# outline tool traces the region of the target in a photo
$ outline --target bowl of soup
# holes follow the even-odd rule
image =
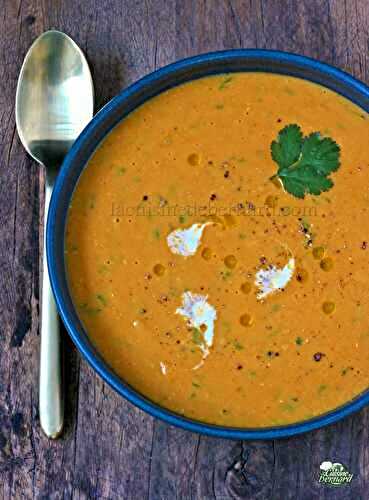
[[[52,285],[60,315],[76,346],[98,374],[123,397],[152,415],[184,429],[221,437],[248,439],[273,438],[301,433],[334,422],[363,407],[369,400],[369,298],[367,282],[369,239],[367,220],[369,209],[368,87],[338,69],[298,55],[264,50],[236,50],[202,55],[174,63],[151,74],[124,90],[100,111],[81,134],[65,160],[52,197],[47,227],[47,257]]]

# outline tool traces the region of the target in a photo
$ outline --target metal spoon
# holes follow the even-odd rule
[[[25,149],[36,161],[45,166],[45,222],[47,219],[49,203],[55,179],[64,157],[79,134],[92,117],[94,103],[92,78],[87,62],[82,52],[72,39],[63,33],[53,30],[43,33],[33,44],[26,55],[19,77],[16,95],[16,123],[19,136]],[[61,345],[58,316],[50,285],[47,266],[44,235],[43,244],[43,264],[41,325],[39,410],[41,427],[48,437],[55,438],[59,436],[63,428],[64,412],[64,402],[62,386],[61,353]]]

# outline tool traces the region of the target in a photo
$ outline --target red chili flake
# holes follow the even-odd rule
[[[361,247],[364,251],[365,250],[367,249],[367,242],[365,241],[363,241]]]
[[[318,353],[315,353],[313,357],[316,362],[319,362],[325,354],[320,352],[316,352]]]
[[[224,177],[227,178],[229,177],[229,171],[228,170],[224,173]]]
[[[162,304],[168,302],[168,297],[165,295],[161,295],[159,299],[158,300],[159,303]]]
[[[167,205],[168,205],[168,201],[166,199],[161,196],[159,198],[159,207],[161,208]]]

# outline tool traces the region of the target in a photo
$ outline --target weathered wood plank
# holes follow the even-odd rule
[[[33,39],[47,28],[58,28],[70,34],[85,51],[92,67],[96,88],[97,109],[127,84],[154,69],[182,57],[217,49],[244,47],[269,47],[303,53],[340,66],[363,80],[368,81],[369,4],[364,0],[287,0],[280,2],[269,0],[104,0],[58,1],[48,0],[4,0],[0,24],[0,260],[0,498],[156,499],[256,499],[367,498],[369,489],[369,411],[365,410],[334,426],[299,437],[273,442],[237,442],[202,437],[173,428],[153,419],[118,397],[77,355],[70,341],[66,340],[67,404],[68,417],[65,435],[57,442],[49,442],[40,434],[37,409],[38,323],[38,248],[43,178],[39,168],[25,154],[15,133],[13,105],[17,78],[22,59]],[[331,491],[319,485],[316,480],[319,464],[324,459],[343,461],[355,475],[351,487]]]

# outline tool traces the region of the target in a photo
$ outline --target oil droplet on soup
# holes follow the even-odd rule
[[[327,301],[323,303],[322,308],[324,313],[328,315],[332,314],[335,310],[335,306],[334,302],[328,301]]]
[[[247,312],[240,317],[240,322],[242,326],[247,327],[251,326],[253,322],[253,318]]]
[[[237,258],[233,255],[229,255],[224,258],[224,263],[226,267],[230,269],[234,269],[236,267],[237,263]]]
[[[325,271],[330,271],[333,267],[333,262],[332,258],[328,257],[321,260],[320,265],[321,269]]]
[[[173,88],[149,100],[126,117],[98,147],[79,178],[68,214],[65,258],[70,291],[84,327],[97,351],[123,380],[146,397],[172,411],[208,423],[239,427],[264,427],[294,423],[328,412],[350,401],[369,387],[369,336],[365,332],[365,318],[369,317],[369,291],[365,277],[368,254],[366,239],[369,174],[368,114],[342,97],[315,84],[288,76],[249,72],[205,77]],[[336,141],[341,151],[341,167],[331,175],[333,186],[328,191],[298,199],[287,191],[276,174],[278,166],[271,156],[271,143],[278,140],[279,132],[288,124],[297,124],[305,137],[315,131]],[[136,208],[126,217],[126,209]]]
[[[194,153],[193,153],[188,156],[188,163],[192,166],[196,166],[200,165],[200,156],[198,154]]]
[[[160,264],[156,264],[153,269],[153,272],[158,276],[162,276],[165,272],[165,268],[164,266]]]
[[[241,285],[241,291],[245,294],[249,294],[251,291],[252,287],[251,283],[247,282],[246,282]]]

